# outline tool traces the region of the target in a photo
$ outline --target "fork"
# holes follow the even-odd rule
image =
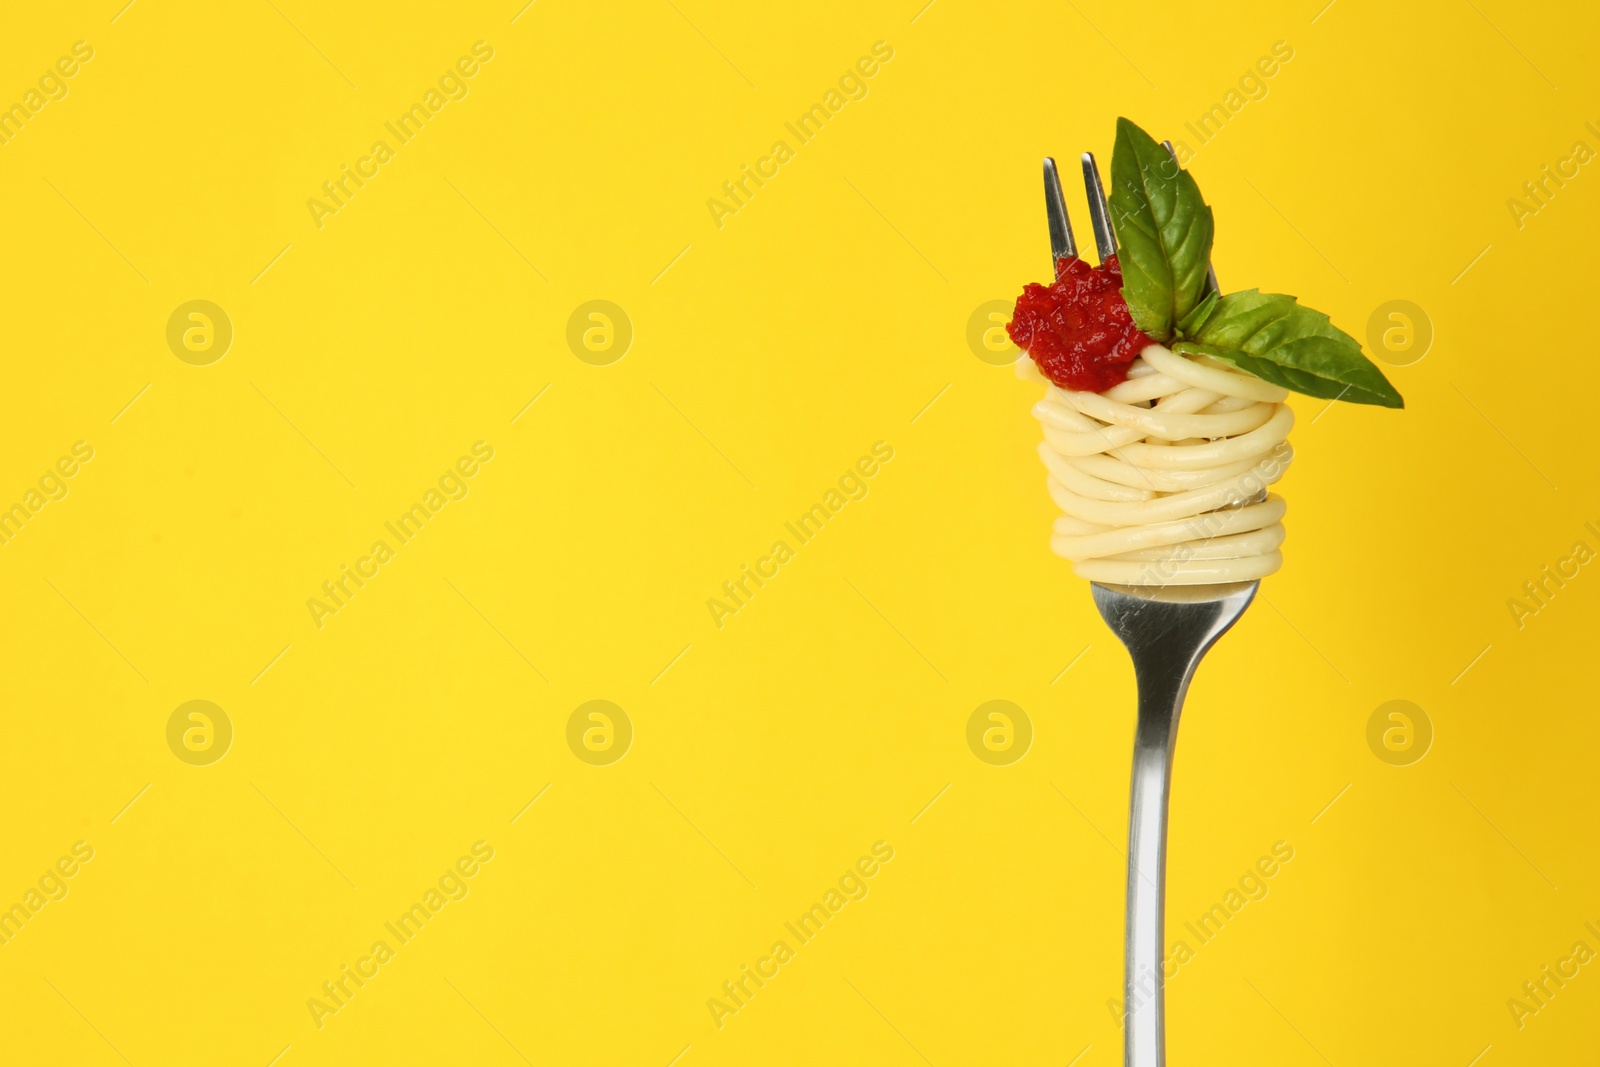
[[[1092,597],[1103,619],[1128,650],[1134,666],[1138,696],[1137,719],[1131,776],[1124,986],[1125,1067],[1164,1067],[1164,912],[1167,821],[1173,757],[1179,718],[1188,687],[1203,656],[1246,610],[1257,592],[1259,581],[1210,586],[1130,587],[1091,583]],[[1045,191],[1053,260],[1077,254],[1054,159],[1044,159]],[[1116,253],[1115,238],[1094,155],[1083,153],[1082,164],[1093,233],[1101,262]],[[1216,290],[1215,272],[1208,272],[1208,287]]]

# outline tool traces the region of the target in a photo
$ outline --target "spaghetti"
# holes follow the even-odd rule
[[[1254,580],[1280,569],[1285,502],[1266,488],[1280,479],[1294,454],[1286,439],[1294,422],[1284,389],[1232,370],[1209,357],[1182,356],[1151,343],[1130,366],[1127,380],[1101,393],[1064,390],[1052,384],[1033,412],[1044,428],[1040,454],[1049,473],[1048,492],[1063,513],[1055,522],[1051,549],[1072,562],[1075,574],[1092,581],[1133,586],[1198,585]],[[1032,360],[1020,360],[1024,374],[1035,373]]]

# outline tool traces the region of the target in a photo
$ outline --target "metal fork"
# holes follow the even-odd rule
[[[1044,160],[1045,193],[1053,262],[1065,257],[1076,257],[1077,251],[1054,159],[1047,156]],[[1116,252],[1115,236],[1110,223],[1108,206],[1093,153],[1085,153],[1081,158],[1093,230],[1101,262]],[[1208,265],[1207,286],[1209,291],[1220,292],[1214,268]],[[1163,141],[1162,145],[1177,166],[1175,149],[1170,141]]]
[[[1203,656],[1248,608],[1259,586],[1259,581],[1211,586],[1129,587],[1091,583],[1092,598],[1106,623],[1128,649],[1134,666],[1139,696],[1131,778],[1125,956],[1125,1067],[1164,1067],[1164,912],[1167,815],[1177,726],[1189,684]],[[1093,155],[1084,152],[1082,164],[1093,231],[1101,262],[1117,251],[1108,208]],[[1053,258],[1077,255],[1054,160],[1044,159],[1046,199]],[[1216,289],[1215,272],[1208,274],[1208,286]]]

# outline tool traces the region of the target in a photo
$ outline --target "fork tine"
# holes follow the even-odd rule
[[[1045,197],[1052,253],[1052,274],[1057,260],[1077,256],[1077,251],[1055,162],[1052,157],[1045,157],[1043,165]]]
[[[1101,264],[1116,253],[1117,247],[1109,216],[1109,210],[1093,154],[1087,152],[1082,155],[1082,166],[1093,230]]]
[[[1207,280],[1207,291],[1221,293],[1214,267],[1208,263]],[[1171,140],[1163,140],[1161,144],[1166,150],[1174,163],[1178,164],[1176,153]]]

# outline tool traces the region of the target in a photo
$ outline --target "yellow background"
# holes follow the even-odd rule
[[[1585,569],[1519,631],[1506,602],[1600,523],[1591,421],[1600,372],[1587,356],[1600,180],[1587,166],[1519,229],[1506,202],[1600,123],[1590,6],[1474,1],[1243,3],[1226,15],[1147,4],[828,3],[782,10],[695,1],[380,4],[104,2],[14,10],[0,44],[0,99],[17,100],[79,39],[96,54],[0,153],[5,218],[1,503],[11,504],[80,439],[96,454],[0,553],[5,655],[0,905],[20,899],[80,839],[96,854],[0,953],[0,1061],[90,1064],[590,1063],[1116,1064],[1132,676],[1080,581],[1052,554],[1031,387],[968,347],[968,316],[1048,271],[1039,157],[1109,152],[1117,114],[1177,138],[1281,40],[1295,55],[1190,163],[1216,215],[1222,285],[1293,292],[1357,336],[1385,300],[1415,301],[1437,333],[1421,362],[1386,369],[1409,403],[1402,413],[1297,399],[1285,567],[1200,671],[1180,734],[1172,821],[1169,936],[1212,906],[1279,840],[1296,855],[1168,987],[1172,1063],[1539,1065],[1593,1055],[1600,969],[1590,963],[1519,1029],[1506,1002],[1600,923],[1592,667],[1600,578]],[[496,849],[469,888],[319,1030],[305,1005],[479,839]],[[706,1004],[878,840],[895,859],[738,1014],[714,1026]],[[495,459],[320,630],[305,605],[479,439]],[[705,604],[880,439],[895,458],[721,630]],[[305,206],[480,39],[495,57],[320,230]],[[989,699],[1014,700],[1032,719],[1033,747],[1012,766],[987,766],[966,746],[967,717]],[[624,707],[636,736],[620,763],[586,766],[565,742],[572,709],[597,697]],[[167,317],[194,298],[224,307],[236,336],[220,362],[193,367],[167,348]],[[236,734],[221,762],[191,767],[166,746],[168,716],[194,698],[223,707]],[[593,367],[567,347],[567,317],[592,298],[624,307],[636,336],[620,362]],[[1387,766],[1365,740],[1373,709],[1396,698],[1422,707],[1436,736],[1420,763]],[[808,145],[783,130],[880,39],[895,55]],[[796,157],[719,229],[705,202],[782,138]]]

